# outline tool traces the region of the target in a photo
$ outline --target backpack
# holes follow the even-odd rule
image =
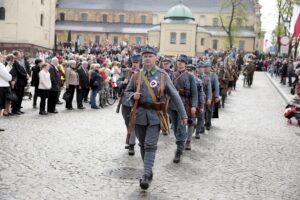
[[[105,72],[105,68],[101,69],[100,70],[100,74],[104,82],[107,78],[107,76]]]

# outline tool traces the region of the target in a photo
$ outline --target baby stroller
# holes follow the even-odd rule
[[[299,105],[293,103],[289,103],[286,107],[286,109],[284,113],[284,117],[288,119],[288,123],[291,124],[292,124],[292,120],[293,116],[297,121],[299,126],[300,124],[300,109]]]

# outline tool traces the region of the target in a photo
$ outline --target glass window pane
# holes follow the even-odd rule
[[[88,17],[87,13],[82,13],[81,16],[81,21],[88,21]]]
[[[212,48],[216,50],[218,49],[218,40],[213,40],[213,47]]]
[[[176,33],[175,32],[171,32],[170,35],[170,44],[176,44]]]
[[[180,44],[186,44],[186,33],[181,33],[180,36]]]
[[[119,21],[120,23],[124,23],[125,22],[125,18],[124,15],[120,15],[119,17]]]
[[[142,15],[144,16],[141,16],[141,23],[144,24],[146,23],[146,16]]]
[[[0,7],[0,20],[5,20],[5,8],[4,7]]]
[[[102,21],[106,23],[107,21],[107,15],[105,13],[103,16],[103,20]]]

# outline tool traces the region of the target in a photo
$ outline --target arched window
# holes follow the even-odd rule
[[[40,26],[44,26],[44,15],[42,13],[40,16]]]
[[[0,20],[5,20],[5,8],[4,7],[0,7]]]
[[[124,15],[120,15],[119,17],[119,21],[120,23],[124,23],[125,21],[125,16]]]
[[[141,18],[141,22],[142,24],[146,24],[146,19],[147,19],[145,15],[142,15]]]
[[[106,23],[108,21],[108,17],[105,13],[102,17],[103,17],[102,21]]]
[[[60,13],[60,20],[63,21],[65,20],[65,13]]]

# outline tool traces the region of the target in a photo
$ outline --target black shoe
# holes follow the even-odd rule
[[[196,139],[200,139],[200,133],[196,133],[195,138]]]
[[[86,109],[86,108],[82,106],[83,107],[78,107],[78,109],[82,109],[80,110]]]
[[[173,160],[173,163],[179,163],[181,159],[182,151],[181,150],[177,150],[175,154],[175,156]]]
[[[150,182],[151,182],[149,177],[145,175],[140,179],[140,185],[141,189],[146,190],[149,188]]]
[[[166,132],[162,132],[163,135],[166,136],[169,134]]]
[[[25,112],[21,111],[17,111],[21,114],[25,114]]]
[[[203,128],[201,128],[199,133],[202,134],[204,134],[205,133],[205,129]]]
[[[206,130],[208,130],[208,132],[211,128],[211,126],[206,126]]]
[[[89,103],[89,101],[87,100],[85,100],[84,103]]]
[[[16,112],[12,112],[13,115],[21,115],[21,113],[17,111]]]
[[[48,113],[44,111],[40,111],[39,114],[42,115],[48,115]]]
[[[59,105],[63,104],[63,102],[59,101],[56,103]]]
[[[93,109],[99,109],[101,108],[97,106],[95,107],[90,107]]]
[[[2,132],[6,130],[5,129],[0,128],[1,133]]]
[[[73,110],[73,108],[65,108],[68,110]]]
[[[48,111],[48,113],[57,114],[59,112],[56,110],[52,111]]]
[[[133,156],[135,155],[134,145],[129,145],[128,151],[128,155]]]
[[[130,145],[129,144],[125,144],[125,149],[129,149]]]
[[[37,105],[33,105],[33,108],[36,109],[37,107]]]

